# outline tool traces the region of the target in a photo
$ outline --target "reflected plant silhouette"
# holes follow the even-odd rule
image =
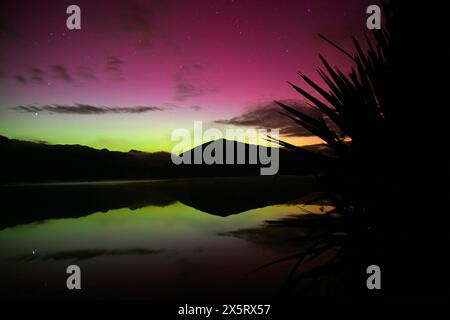
[[[405,107],[398,103],[396,84],[404,75],[397,66],[399,55],[396,49],[398,36],[395,17],[396,3],[383,4],[385,16],[385,24],[382,29],[371,31],[372,40],[366,35],[364,45],[353,37],[355,53],[351,54],[324,36],[319,36],[353,61],[353,68],[347,74],[336,67],[319,54],[323,67],[317,70],[325,85],[321,86],[302,73],[298,74],[315,93],[289,82],[290,86],[307,100],[310,107],[318,111],[320,115],[315,117],[279,101],[275,101],[287,117],[323,140],[333,152],[332,156],[315,153],[282,140],[267,138],[271,141],[311,159],[327,164],[326,169],[316,175],[324,192],[309,202],[318,204],[325,201],[334,207],[331,211],[318,215],[304,215],[266,223],[274,227],[294,227],[310,230],[309,234],[298,239],[306,243],[305,250],[269,263],[260,268],[287,261],[295,262],[282,288],[282,293],[290,293],[302,284],[302,294],[304,294],[308,283],[318,290],[326,290],[325,295],[331,290],[334,294],[359,295],[367,291],[363,283],[365,268],[373,261],[384,261],[383,249],[379,240],[383,232],[384,215],[390,211],[384,208],[392,198],[390,190],[396,177],[394,173],[404,157],[401,151],[394,143],[405,137],[400,125]],[[321,289],[317,289],[319,281],[322,285]]]

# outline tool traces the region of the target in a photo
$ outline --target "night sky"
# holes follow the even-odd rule
[[[124,151],[135,149],[150,151],[164,150],[169,151],[174,143],[170,141],[171,130],[179,127],[192,128],[193,120],[203,120],[207,125],[222,128],[227,126],[252,127],[276,125],[282,128],[284,133],[301,144],[316,143],[318,139],[307,137],[304,131],[295,129],[275,112],[274,99],[290,101],[300,106],[304,103],[286,81],[304,85],[296,74],[299,70],[317,80],[316,69],[320,64],[318,53],[322,53],[333,64],[346,69],[350,64],[349,59],[318,37],[319,32],[351,51],[351,36],[361,37],[365,32],[366,7],[374,1],[357,0],[327,1],[323,0],[269,1],[223,0],[181,1],[177,0],[83,1],[37,1],[3,0],[0,7],[0,134],[12,138],[52,143],[79,144]],[[81,30],[67,30],[66,25],[66,7],[75,3],[81,7]]]

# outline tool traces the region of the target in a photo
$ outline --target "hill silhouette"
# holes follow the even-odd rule
[[[191,165],[181,165],[181,167],[189,167],[189,172],[195,176],[210,176],[233,175],[238,176],[257,175],[261,175],[261,167],[267,167],[271,165],[262,164],[259,158],[260,153],[271,156],[270,147],[261,146],[225,139],[218,139],[198,146],[179,155],[190,160]],[[294,174],[305,175],[320,172],[327,167],[326,158],[321,155],[328,152],[328,150],[324,150],[322,145],[310,146],[302,155],[285,148],[278,148],[279,158],[279,166],[278,175],[285,175]],[[199,164],[195,164],[195,154],[202,154],[209,147],[209,151],[214,150],[211,155],[216,157],[215,150],[220,150],[221,154],[218,158],[222,161],[217,164],[207,164],[203,161]],[[239,164],[237,154],[239,151],[244,153],[245,164]],[[249,159],[254,155],[256,162],[250,163]],[[221,164],[226,162],[226,166]],[[315,152],[309,152],[308,149]]]
[[[132,151],[127,153],[123,152],[110,151],[106,149],[99,150],[85,146],[77,145],[54,145],[9,139],[5,137],[0,137],[0,151],[2,155],[2,168],[5,168],[0,181],[18,182],[65,181],[108,180],[162,178],[170,175],[172,165],[169,152],[148,153]]]
[[[235,164],[231,165],[211,164],[186,164],[176,165],[172,163],[171,154],[167,152],[158,152],[150,153],[134,150],[127,152],[110,151],[106,149],[100,150],[85,146],[77,145],[54,145],[10,139],[0,135],[0,142],[1,164],[4,169],[0,182],[44,182],[77,181],[128,180],[138,180],[189,177],[222,176],[245,176],[260,175],[261,164]],[[323,165],[319,156],[315,155],[313,159],[282,148],[278,150],[280,157],[279,174],[295,174],[304,175],[319,171]],[[248,159],[249,150],[258,146],[228,140],[216,140],[196,147],[186,152],[191,154],[191,158],[198,149],[202,150],[212,143],[223,142],[225,158],[227,153],[226,146],[231,144],[236,148],[242,148],[246,153],[246,159]],[[259,146],[262,151],[265,147]]]

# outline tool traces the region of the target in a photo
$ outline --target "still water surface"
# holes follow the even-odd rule
[[[290,200],[277,198],[274,202],[284,202],[270,205],[255,204],[255,208],[241,211],[235,206],[231,206],[231,214],[226,214],[224,201],[239,202],[241,207],[248,208],[248,203],[242,205],[242,199],[222,198],[216,201],[221,208],[218,215],[214,210],[194,208],[206,205],[187,205],[185,201],[175,199],[152,205],[147,204],[108,209],[65,218],[64,207],[72,208],[69,199],[58,207],[59,217],[31,220],[26,223],[4,225],[0,232],[0,268],[1,298],[12,297],[44,298],[48,297],[125,298],[173,299],[178,298],[270,297],[276,294],[291,265],[285,263],[255,272],[257,267],[298,250],[297,245],[279,241],[293,231],[267,227],[266,221],[306,213],[303,209],[319,211],[319,206],[302,206],[301,201],[305,191]],[[66,289],[66,267],[72,264],[79,265],[82,271],[82,290],[74,292]],[[198,186],[189,185],[190,191]],[[51,201],[51,191],[46,202]],[[196,203],[193,196],[190,203]],[[210,202],[205,208],[212,208]],[[22,191],[21,195],[31,193]]]

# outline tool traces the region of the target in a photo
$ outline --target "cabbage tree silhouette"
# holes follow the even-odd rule
[[[399,179],[394,173],[404,160],[405,155],[397,143],[405,138],[404,128],[401,124],[405,106],[399,103],[396,83],[406,76],[398,66],[400,56],[396,47],[398,38],[394,2],[383,5],[386,23],[381,30],[374,30],[372,40],[365,36],[365,47],[353,37],[355,53],[351,54],[324,36],[319,36],[353,61],[353,67],[348,74],[333,66],[323,56],[319,55],[323,67],[317,70],[325,85],[321,86],[302,73],[298,74],[315,93],[289,82],[291,86],[307,100],[310,107],[318,111],[321,116],[313,117],[282,102],[275,101],[282,109],[284,114],[322,140],[333,150],[334,156],[318,155],[282,140],[267,139],[306,157],[320,157],[328,160],[330,164],[328,170],[317,175],[325,192],[309,203],[327,203],[334,208],[321,215],[312,214],[275,221],[268,221],[269,225],[276,227],[297,227],[309,231],[309,235],[298,240],[308,243],[303,251],[267,264],[261,268],[289,260],[296,261],[282,288],[282,293],[290,293],[302,283],[302,295],[308,283],[318,290],[332,290],[345,295],[369,294],[365,285],[365,268],[374,261],[386,261],[382,244],[379,240],[386,222],[385,216],[393,212],[387,208],[394,196],[390,193],[394,179]],[[305,262],[320,258],[325,261],[310,269],[304,267]]]
[[[310,93],[305,89],[289,82],[290,85],[306,99],[311,107],[320,112],[320,116],[316,118],[281,102],[275,101],[292,120],[326,142],[335,153],[334,163],[339,171],[335,172],[338,176],[341,186],[343,181],[352,184],[357,182],[357,188],[361,187],[360,183],[371,180],[385,183],[384,179],[389,174],[389,167],[394,163],[391,158],[395,156],[395,148],[391,145],[398,133],[398,124],[401,120],[404,110],[397,102],[397,96],[395,83],[399,77],[396,67],[397,56],[395,49],[395,28],[389,4],[384,6],[387,18],[386,26],[382,29],[373,31],[374,41],[365,36],[367,49],[363,50],[362,45],[353,37],[353,41],[356,51],[355,55],[349,53],[321,34],[321,38],[339,50],[354,62],[354,66],[349,73],[344,73],[337,67],[333,67],[323,56],[319,54],[323,67],[316,70],[326,85],[322,87],[300,72],[299,76],[314,90],[315,94]],[[311,152],[281,140],[275,140],[268,138],[289,149],[311,156]]]

